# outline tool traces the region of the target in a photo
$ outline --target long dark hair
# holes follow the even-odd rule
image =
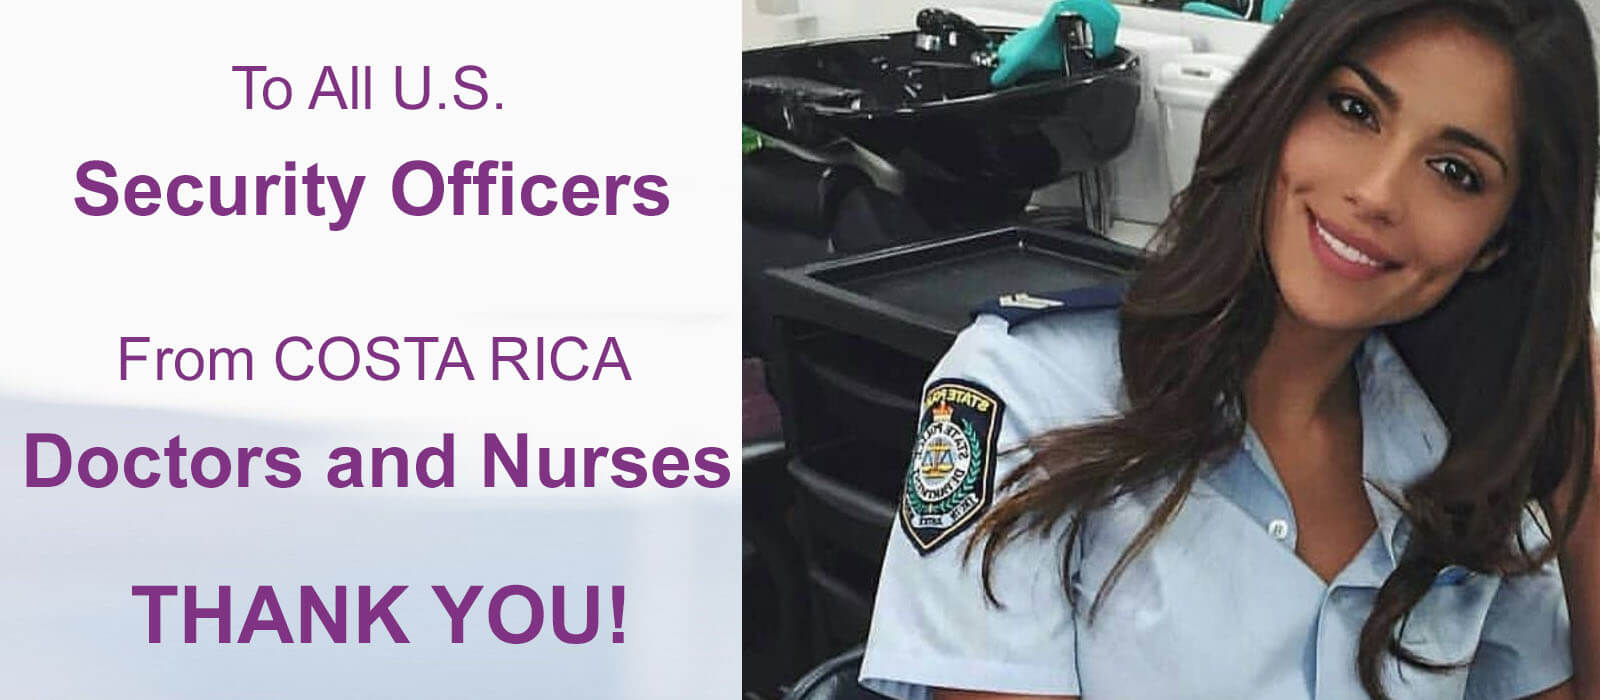
[[[1263,252],[1267,201],[1281,146],[1300,109],[1339,60],[1405,19],[1430,11],[1451,13],[1499,43],[1515,64],[1521,186],[1493,245],[1504,245],[1507,253],[1487,272],[1469,275],[1429,313],[1388,330],[1453,434],[1441,466],[1396,497],[1413,529],[1409,545],[1380,590],[1360,637],[1357,666],[1366,692],[1383,699],[1378,660],[1385,650],[1413,666],[1437,670],[1462,665],[1460,661],[1425,659],[1401,646],[1393,630],[1427,592],[1439,570],[1451,563],[1499,575],[1526,574],[1548,562],[1564,544],[1588,487],[1595,418],[1589,367],[1589,269],[1597,152],[1596,78],[1587,23],[1575,0],[1297,0],[1212,104],[1205,121],[1196,172],[1158,232],[1158,245],[1126,294],[1119,341],[1128,410],[1112,420],[1043,433],[1027,445],[1033,455],[1001,485],[1009,494],[984,518],[966,550],[969,555],[981,544],[986,592],[996,552],[1025,532],[1044,533],[1066,516],[1066,552],[1075,549],[1084,519],[1123,495],[1160,484],[1172,484],[1150,518],[1121,555],[1094,600],[1090,620],[1129,563],[1174,516],[1203,470],[1239,446],[1248,415],[1243,386],[1272,329],[1280,298]],[[1558,483],[1569,476],[1576,487],[1560,521],[1551,524],[1551,545],[1531,552],[1517,535],[1530,500],[1549,504]]]

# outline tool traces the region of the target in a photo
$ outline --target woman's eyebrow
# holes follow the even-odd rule
[[[1398,109],[1401,103],[1399,95],[1367,67],[1352,59],[1342,59],[1336,65],[1346,68],[1357,74],[1372,92],[1390,109]],[[1504,173],[1509,173],[1509,168],[1503,156],[1484,139],[1463,128],[1451,126],[1443,129],[1440,135],[1443,139],[1483,152],[1497,162]]]
[[[1398,108],[1400,104],[1400,99],[1393,89],[1376,76],[1371,70],[1354,60],[1345,59],[1339,61],[1336,65],[1344,67],[1356,73],[1373,93],[1374,92],[1385,105],[1392,109]]]
[[[1487,142],[1467,130],[1456,127],[1446,127],[1441,134],[1442,138],[1485,153],[1498,163],[1504,173],[1509,173],[1509,168],[1500,154]]]

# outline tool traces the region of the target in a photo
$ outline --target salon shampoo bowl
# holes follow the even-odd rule
[[[970,60],[975,47],[969,44],[930,52],[917,48],[915,31],[813,42],[748,51],[743,54],[743,123],[779,139],[814,159],[842,153],[841,142],[851,144],[891,167],[910,187],[920,183],[946,186],[949,191],[1027,192],[1107,163],[1130,145],[1140,96],[1139,60],[1123,47],[1075,75],[1041,76],[999,90],[990,85],[991,70]],[[997,45],[1019,30],[985,27],[981,30]]]

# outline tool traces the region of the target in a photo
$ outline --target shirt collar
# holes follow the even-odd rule
[[[1360,391],[1363,439],[1363,474],[1368,483],[1369,498],[1392,567],[1405,547],[1410,534],[1401,510],[1384,492],[1397,498],[1412,484],[1429,474],[1438,466],[1448,448],[1449,434],[1432,403],[1383,331],[1374,331],[1364,341],[1354,360]]]
[[[1391,574],[1411,535],[1401,507],[1389,498],[1402,498],[1407,487],[1434,471],[1448,448],[1448,431],[1422,388],[1383,332],[1376,330],[1365,339],[1351,359],[1358,381],[1362,437],[1362,466],[1368,500],[1376,521],[1379,541],[1361,549],[1332,584],[1377,587]],[[1251,427],[1246,423],[1241,448],[1203,476],[1204,488],[1217,492],[1270,531],[1281,518],[1286,523],[1294,519],[1289,498],[1265,448]],[[1294,549],[1298,526],[1276,536],[1284,546]]]

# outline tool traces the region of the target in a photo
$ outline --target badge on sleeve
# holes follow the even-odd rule
[[[990,390],[977,384],[953,379],[940,379],[929,385],[922,401],[917,436],[911,464],[906,477],[899,515],[903,530],[920,553],[927,554],[976,521],[989,504],[992,497],[996,439],[1004,406]]]

